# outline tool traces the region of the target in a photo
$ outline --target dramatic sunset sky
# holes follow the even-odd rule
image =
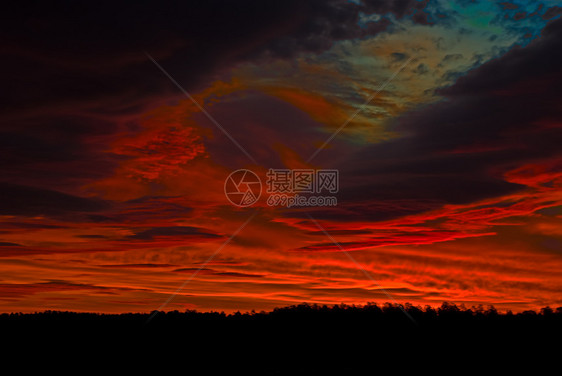
[[[148,312],[155,309],[255,311],[305,302],[323,304],[356,304],[394,302],[439,306],[443,301],[516,310],[562,305],[562,8],[554,1],[529,1],[251,0],[229,1],[209,0],[176,2],[32,2],[2,13],[0,151],[0,312],[58,310],[109,312]],[[268,168],[339,169],[338,206],[284,209],[268,207],[264,198],[249,208],[234,207],[224,195],[224,181],[232,171],[243,168],[253,170],[264,180]],[[250,156],[243,152],[163,73],[158,64],[215,119]],[[356,116],[311,161],[309,157],[360,108]],[[309,216],[329,233],[328,237]]]

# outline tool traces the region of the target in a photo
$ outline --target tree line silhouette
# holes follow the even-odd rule
[[[372,323],[405,323],[409,320],[413,326],[455,322],[466,324],[475,323],[482,324],[495,323],[533,323],[546,322],[555,323],[562,319],[562,307],[555,308],[545,307],[538,310],[530,310],[514,313],[510,310],[501,314],[493,305],[487,306],[480,305],[467,308],[463,305],[446,302],[436,308],[428,305],[424,307],[405,304],[386,303],[382,305],[371,303],[364,305],[354,305],[340,304],[331,306],[305,303],[274,309],[268,312],[264,311],[236,312],[228,314],[216,311],[202,312],[188,309],[183,312],[177,311],[153,311],[149,313],[123,313],[115,314],[48,310],[34,313],[0,313],[0,325],[36,324],[97,324],[106,325],[117,324],[131,326],[142,324],[144,329],[169,325],[180,325],[198,322],[225,322],[236,323],[249,322],[280,321],[334,320],[351,319],[362,322],[366,320]]]
[[[544,364],[559,357],[562,328],[562,307],[518,312],[499,312],[492,306],[466,307],[444,302],[440,307],[370,303],[365,306],[300,304],[276,309],[269,312],[199,312],[194,310],[144,313],[107,314],[51,311],[32,313],[6,313],[0,315],[0,330],[4,341],[29,353],[29,344],[38,345],[36,357],[58,356],[62,354],[87,362],[92,367],[111,361],[113,369],[118,363],[129,373],[135,368],[142,371],[170,366],[201,370],[206,374],[314,375],[351,372],[372,373],[376,368],[393,365],[402,369],[438,366],[488,367],[491,363],[505,367],[527,361]]]

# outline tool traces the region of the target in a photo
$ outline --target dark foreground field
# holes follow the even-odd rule
[[[2,314],[0,319],[5,365],[13,362],[21,372],[32,369],[70,371],[77,374],[88,373],[130,374],[134,373],[226,375],[250,374],[275,375],[374,374],[391,372],[401,374],[428,370],[435,373],[481,372],[487,374],[493,371],[503,374],[509,370],[526,371],[534,374],[549,365],[556,374],[560,368],[562,332],[562,308],[501,315],[494,309],[464,309],[447,303],[438,309],[422,309],[410,306],[387,305],[370,305],[363,307],[337,306],[333,307],[302,305],[279,309],[272,312],[225,315],[221,313],[175,312],[151,314],[131,314],[109,315],[50,311],[36,314]]]

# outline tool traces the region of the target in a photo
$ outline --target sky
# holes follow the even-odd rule
[[[557,1],[407,1],[342,0],[228,1],[213,0],[202,2],[29,2],[2,13],[2,78],[0,131],[0,313],[57,310],[104,312],[148,312],[153,310],[260,311],[304,302],[329,305],[395,302],[435,306],[445,302],[517,311],[562,305],[562,22]],[[268,205],[266,185],[268,169],[338,170],[337,205],[285,208]],[[225,180],[238,169],[252,170],[262,182],[261,198],[247,207],[234,206],[225,194]]]

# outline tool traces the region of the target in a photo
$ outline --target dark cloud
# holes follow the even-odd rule
[[[505,10],[514,10],[519,8],[520,7],[516,4],[507,2],[499,3],[499,5],[501,5],[504,11]]]
[[[543,19],[548,20],[552,19],[562,14],[562,7],[554,6],[549,8],[548,8],[542,17]]]
[[[262,274],[260,274],[242,273],[238,272],[218,272],[215,274],[219,276],[230,277],[249,278],[260,278],[266,276]]]
[[[8,298],[17,299],[36,294],[43,293],[65,291],[79,291],[83,290],[88,291],[91,293],[112,295],[119,294],[117,292],[133,290],[125,287],[111,287],[78,283],[73,283],[68,281],[56,280],[43,282],[22,284],[0,284],[0,299],[6,299]]]
[[[211,232],[208,230],[196,227],[188,226],[173,226],[169,227],[156,227],[141,231],[135,234],[128,237],[129,239],[148,240],[152,240],[157,237],[191,237],[208,239],[212,239],[221,238],[222,236]]]
[[[180,268],[173,271],[175,272],[184,273],[196,273],[201,275],[220,276],[224,277],[243,278],[260,278],[266,276],[262,274],[243,273],[237,272],[223,272],[208,268]]]
[[[388,18],[383,17],[377,21],[368,22],[366,27],[359,27],[359,13],[374,14],[384,15],[391,14],[398,18],[402,18],[412,14],[415,22],[426,24],[426,19],[419,11],[424,8],[427,2],[412,1],[365,1],[359,4],[347,1],[335,0],[314,0],[300,2],[295,10],[296,19],[302,21],[295,24],[293,30],[279,37],[275,38],[263,47],[266,52],[272,55],[286,57],[294,56],[296,52],[304,51],[317,53],[328,49],[334,42],[339,40],[363,38],[384,31],[391,23]],[[286,6],[291,6],[289,1]]]
[[[38,223],[20,222],[13,221],[11,222],[6,222],[2,223],[2,229],[29,229],[33,230],[50,229],[56,229],[67,228],[67,226],[58,225],[42,223]]]
[[[459,60],[463,58],[463,55],[461,54],[449,54],[445,55],[442,61],[443,62],[448,62],[455,61]]]
[[[185,197],[171,196],[166,197],[154,196],[146,196],[138,199],[128,201],[120,205],[116,205],[117,210],[112,212],[98,218],[92,218],[97,222],[111,222],[144,223],[149,223],[152,221],[166,220],[170,218],[187,217],[192,213],[193,209],[187,206]]]
[[[515,46],[512,50],[500,57],[489,62],[470,72],[465,76],[459,79],[454,85],[441,90],[441,94],[450,97],[465,97],[483,95],[489,95],[499,99],[506,97],[512,99],[529,101],[529,105],[539,105],[538,101],[525,94],[538,94],[546,96],[553,90],[556,94],[555,82],[546,78],[560,79],[559,67],[562,56],[560,37],[562,33],[562,22],[558,20],[550,23],[544,28],[541,37],[526,47]],[[550,90],[545,94],[544,89]],[[537,116],[531,112],[530,116]]]
[[[109,141],[110,135],[118,130],[115,121],[110,121],[93,116],[60,114],[48,110],[44,112],[33,113],[19,117],[10,116],[3,119],[0,129],[0,168],[3,180],[9,181],[20,184],[45,185],[53,189],[61,188],[70,176],[74,182],[105,177],[113,170],[117,163],[118,159],[113,157],[95,143],[89,142],[92,138]]]
[[[179,268],[172,271],[182,273],[193,273],[197,272],[198,274],[202,274],[213,273],[215,272],[211,269],[207,268]]]
[[[74,213],[87,213],[100,211],[109,207],[107,202],[97,199],[86,198],[67,194],[51,190],[11,184],[5,183],[0,183],[0,214],[7,215],[22,215],[27,216],[48,215],[55,216],[66,215]]]
[[[390,141],[370,146],[340,164],[340,192],[338,196],[339,207],[322,211],[328,217],[350,215],[356,218],[386,219],[424,209],[415,204],[410,212],[406,206],[396,210],[395,202],[423,202],[437,204],[461,204],[511,193],[526,187],[503,180],[503,173],[524,163],[561,156],[562,132],[558,129],[562,111],[559,104],[562,95],[562,73],[559,68],[562,63],[562,20],[549,23],[541,38],[523,48],[517,46],[503,56],[474,69],[451,86],[439,92],[445,99],[404,115],[396,120],[392,129],[403,136]],[[369,206],[369,202],[375,203],[379,210]],[[346,203],[353,209],[347,211]],[[369,207],[369,211],[360,208]]]
[[[318,243],[305,246],[294,250],[298,252],[341,252],[342,247],[345,251],[362,250],[376,247],[400,245],[425,244],[429,244],[437,242],[447,241],[459,238],[465,237],[465,235],[454,231],[432,230],[409,232],[377,231],[377,237],[369,237],[362,241],[340,242],[337,244],[330,242]]]
[[[108,146],[119,136],[134,134],[141,128],[134,118],[164,97],[182,97],[177,89],[147,58],[143,51],[150,52],[188,91],[196,90],[213,78],[220,77],[225,69],[241,62],[272,57],[293,57],[301,53],[326,51],[335,41],[368,37],[386,29],[394,18],[410,17],[425,8],[425,1],[367,1],[361,5],[345,0],[297,0],[275,1],[250,0],[230,1],[210,0],[195,2],[157,1],[116,3],[112,1],[79,4],[67,1],[45,2],[33,1],[5,6],[0,27],[4,39],[0,57],[4,74],[1,79],[0,108],[0,174],[6,182],[74,193],[91,182],[111,175],[125,156],[110,153]],[[360,14],[370,15],[374,13],[382,15],[377,21],[359,25]],[[104,220],[97,215],[94,220]]]
[[[0,257],[22,257],[36,255],[50,255],[63,254],[65,255],[87,253],[102,252],[120,252],[128,249],[121,247],[118,248],[114,247],[81,248],[75,248],[69,249],[54,247],[29,247],[21,245],[13,246],[7,246],[9,245],[0,248]]]
[[[417,214],[440,208],[443,204],[443,201],[436,199],[432,200],[416,199],[404,199],[396,200],[378,197],[381,191],[377,186],[376,189],[372,186],[360,187],[351,187],[341,192],[345,196],[341,196],[338,192],[338,206],[334,207],[328,207],[308,208],[305,213],[299,209],[289,210],[285,212],[285,216],[301,218],[308,218],[306,212],[316,218],[320,218],[332,220],[340,222],[359,221],[383,221],[404,216]],[[409,197],[410,195],[406,192],[403,196]]]
[[[527,14],[526,12],[518,12],[513,16],[514,20],[520,20],[525,18]]]
[[[285,165],[276,146],[283,145],[292,150],[299,156],[309,155],[315,150],[310,141],[310,129],[323,128],[322,124],[312,119],[309,114],[278,98],[254,91],[244,91],[222,97],[220,102],[214,105],[209,111],[220,123],[229,124],[229,128],[232,135],[251,155],[255,156],[260,164],[274,168],[283,168]],[[223,134],[218,133],[213,136],[213,142],[206,145],[211,158],[220,164],[235,169],[248,160],[242,153],[233,152],[234,146]]]
[[[144,263],[142,264],[109,264],[99,265],[100,267],[107,268],[115,268],[136,269],[144,269],[163,268],[174,267],[178,265],[170,264],[166,264],[148,263]]]
[[[390,54],[393,62],[398,62],[406,60],[406,59],[409,55],[405,53],[398,52],[394,52]]]
[[[146,50],[162,61],[185,86],[190,87],[219,67],[263,54],[290,57],[300,52],[322,52],[338,40],[360,38],[382,31],[388,24],[388,19],[370,23],[366,29],[358,24],[360,11],[367,14],[391,14],[400,19],[424,8],[425,3],[413,0],[405,1],[367,1],[363,6],[344,0],[296,0],[276,1],[244,0],[233,2],[210,0],[202,2],[127,2],[118,4],[108,1],[77,5],[72,2],[29,2],[6,10],[2,28],[5,44],[3,61],[5,71],[13,73],[4,84],[2,101],[6,107],[26,107],[40,103],[54,103],[62,98],[92,100],[105,93],[114,100],[113,107],[104,111],[129,110],[133,103],[119,102],[117,91],[132,98],[135,89],[149,94],[161,87],[162,77],[155,71],[142,52]]]
[[[211,260],[213,261],[198,262],[192,263],[195,265],[212,265],[231,266],[244,266],[248,264],[245,262],[236,261],[220,260]],[[235,240],[238,236],[234,238]]]
[[[361,235],[368,235],[372,233],[372,231],[370,230],[332,230],[331,232],[330,230],[330,235],[335,236],[342,236]],[[322,231],[310,231],[305,234],[312,235],[316,235],[325,237],[326,236],[324,232]]]
[[[426,65],[428,64],[420,63],[413,71],[414,73],[422,75],[428,73],[429,71],[429,67]]]

